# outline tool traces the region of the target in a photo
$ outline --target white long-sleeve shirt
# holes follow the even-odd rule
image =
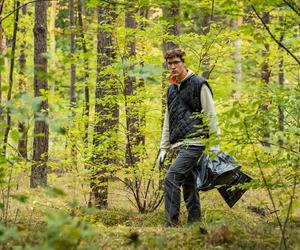
[[[220,135],[220,131],[218,127],[218,121],[215,107],[213,99],[211,92],[206,84],[203,84],[200,91],[200,97],[202,109],[201,113],[202,112],[207,116],[209,129],[209,134],[215,133],[219,136]],[[182,141],[174,144],[170,145],[169,136],[169,116],[168,107],[166,106],[162,131],[162,136],[160,145],[160,149],[163,150],[168,150],[170,146],[171,147],[173,148],[182,145],[183,143]],[[200,141],[196,139],[186,139],[184,143],[191,145],[195,145],[200,146],[202,145]],[[189,70],[187,75],[186,76],[182,81],[190,77],[194,74],[191,70]],[[218,149],[218,145],[212,148],[217,149]],[[178,88],[180,88],[180,84],[179,83]]]

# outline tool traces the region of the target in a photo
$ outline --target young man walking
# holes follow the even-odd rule
[[[165,58],[171,77],[171,84],[168,89],[167,96],[167,104],[162,132],[162,136],[158,160],[160,165],[163,165],[167,151],[171,148],[177,148],[179,152],[175,160],[171,165],[166,174],[164,181],[165,215],[165,222],[166,226],[175,226],[178,224],[180,209],[180,203],[181,185],[183,189],[183,195],[188,214],[188,223],[199,221],[201,216],[199,195],[196,189],[196,178],[193,170],[204,149],[201,138],[207,138],[213,133],[219,134],[215,107],[213,100],[211,88],[205,80],[197,76],[190,70],[186,68],[184,60],[185,52],[179,49],[166,51]],[[202,118],[197,114],[204,113],[208,119],[208,128],[204,125]]]

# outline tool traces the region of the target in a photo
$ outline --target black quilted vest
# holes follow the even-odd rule
[[[173,84],[169,86],[168,90],[167,97],[169,116],[169,133],[170,143],[172,144],[187,138],[203,137],[208,138],[208,127],[204,128],[203,124],[202,119],[198,117],[196,118],[191,116],[200,113],[202,109],[200,97],[200,93],[202,85],[205,84],[209,87],[210,91],[212,92],[210,87],[204,79],[199,77],[194,74],[180,84],[180,89],[178,86]]]

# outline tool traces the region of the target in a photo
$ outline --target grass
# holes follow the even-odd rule
[[[280,231],[265,192],[261,190],[248,190],[237,204],[230,210],[217,192],[213,190],[206,193],[201,193],[202,221],[189,226],[185,224],[186,214],[183,202],[181,207],[180,225],[175,228],[167,228],[163,226],[164,211],[162,206],[154,212],[141,214],[136,211],[126,199],[126,193],[115,187],[110,191],[109,202],[109,208],[106,210],[88,209],[86,205],[87,196],[86,191],[80,184],[80,180],[66,174],[58,179],[54,174],[50,176],[52,182],[58,187],[65,191],[65,195],[59,194],[46,195],[42,189],[28,190],[28,183],[24,183],[14,192],[25,193],[28,197],[27,201],[21,204],[16,200],[11,201],[8,225],[11,230],[15,227],[19,238],[11,238],[4,243],[3,238],[4,233],[0,234],[1,249],[37,249],[41,250],[52,249],[126,249],[279,249]],[[293,215],[287,229],[287,240],[289,249],[300,249],[300,219],[299,212],[295,206]]]

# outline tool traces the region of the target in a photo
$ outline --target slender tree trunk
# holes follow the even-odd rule
[[[203,59],[201,67],[202,75],[203,78],[207,79],[209,78],[210,70],[210,58],[208,50],[207,53]],[[202,19],[201,26],[201,33],[206,36],[209,33],[210,29],[211,15],[206,13]]]
[[[126,166],[134,166],[139,160],[139,153],[134,150],[141,142],[139,136],[139,108],[137,102],[136,92],[138,83],[137,85],[136,77],[130,76],[125,71],[125,90],[124,94],[126,102],[125,101],[126,123],[126,133],[127,137],[126,150]],[[135,2],[131,0],[128,4],[127,11],[125,14],[125,27],[128,32],[126,36],[126,59],[131,59],[135,58],[136,54],[136,50],[135,31],[137,24],[134,15],[136,11],[134,6]]]
[[[109,169],[106,167],[114,161],[114,151],[116,148],[116,143],[111,143],[110,139],[117,136],[112,132],[116,130],[116,126],[118,122],[118,108],[117,103],[112,96],[116,95],[116,89],[112,74],[103,72],[112,64],[115,57],[115,52],[113,46],[113,39],[112,37],[113,25],[115,21],[115,5],[103,3],[98,8],[98,19],[97,52],[97,78],[95,96],[96,103],[95,106],[95,120],[93,144],[94,145],[93,164],[95,169],[93,178],[91,183],[92,193],[95,199],[96,207],[103,209],[107,208],[108,204],[108,174]]]
[[[70,106],[72,110],[74,108],[76,104],[75,89],[76,67],[74,61],[74,56],[76,47],[75,42],[75,24],[74,5],[74,0],[69,0],[69,8],[70,28],[70,56],[72,63],[71,62],[70,81]]]
[[[89,123],[90,103],[90,92],[88,84],[89,74],[89,63],[87,55],[88,51],[87,49],[85,35],[84,36],[85,31],[83,21],[83,17],[81,17],[85,15],[84,2],[84,0],[78,0],[78,21],[80,29],[80,36],[82,44],[82,48],[84,55],[84,91],[85,95],[84,102],[84,113],[83,111],[84,116],[84,120],[85,126],[84,124],[85,129],[84,133],[83,140],[86,145],[86,148],[88,148],[88,137]]]
[[[264,59],[264,61],[262,65],[261,72],[261,78],[265,83],[269,83],[270,74],[269,63],[269,59],[270,45],[267,43],[265,43],[264,46],[265,47],[263,51],[262,50],[262,55]],[[263,19],[266,24],[270,24],[270,17],[269,12],[264,12],[262,17]]]
[[[0,109],[1,107],[0,116],[0,121],[4,120],[3,119],[2,108],[2,70],[0,70]],[[3,54],[3,32],[2,21],[0,21],[0,56],[4,55]],[[0,20],[2,19],[3,9],[5,1],[6,0],[0,0]]]
[[[284,83],[284,61],[282,56],[281,56],[279,64],[278,82],[279,86],[283,87]],[[282,131],[284,130],[284,109],[282,106],[278,106],[278,120],[279,130]],[[284,19],[281,15],[279,18],[279,21],[283,29],[280,36],[280,42],[282,43],[284,38],[285,32],[285,28]],[[283,145],[283,143],[282,139],[279,139],[279,145]],[[280,48],[279,48],[279,49],[283,50]]]
[[[26,45],[26,39],[24,38],[20,46],[20,51],[19,62],[20,68],[19,73],[20,77],[19,82],[19,92],[21,93],[25,93],[26,91],[26,82],[24,78],[25,77],[26,57],[25,51]],[[18,127],[20,138],[18,142],[18,150],[21,156],[25,159],[27,159],[27,140],[28,142],[27,136],[27,132],[28,130],[25,122],[19,122]],[[25,5],[22,9],[22,16],[25,17],[27,13],[27,9]],[[20,31],[21,36],[25,37],[25,28],[22,28]]]
[[[142,87],[143,83],[139,81],[133,76],[129,76],[128,72],[124,71],[125,79],[125,87],[124,92],[125,102],[126,124],[126,135],[127,139],[126,144],[126,155],[125,153],[126,165],[128,167],[137,167],[137,163],[141,161],[142,157],[141,149],[138,148],[144,143],[144,136],[142,133],[141,128],[143,120],[143,115],[140,111],[142,101],[139,95],[139,87]],[[125,28],[128,33],[127,34],[125,40],[126,52],[125,56],[125,60],[134,60],[136,56],[136,33],[137,23],[134,16],[137,10],[135,1],[129,1],[127,7],[127,11],[125,14]],[[142,204],[143,201],[141,197],[142,194],[141,189],[142,181],[142,177],[138,175],[135,175],[131,178],[126,179],[126,183],[128,187],[132,190],[136,203],[138,206],[140,211],[144,211]]]
[[[74,57],[76,48],[75,33],[75,16],[74,12],[75,12],[74,4],[74,0],[69,0],[69,9],[70,29],[70,53],[69,57],[71,58],[70,77],[70,107],[72,114],[73,118],[75,115],[74,109],[76,106],[76,98],[75,94],[76,88],[75,90],[76,73],[76,69],[75,62],[74,64],[75,59]],[[77,156],[76,157],[75,141],[71,139],[70,146],[71,144],[71,158],[72,166],[76,166],[77,162],[76,160]],[[70,132],[71,138],[74,138],[73,133],[73,125],[71,122],[70,128]]]
[[[237,38],[234,42],[235,50],[235,58],[236,64],[234,72],[236,76],[236,80],[237,88],[240,89],[240,87],[242,80],[242,75],[241,52],[241,46],[242,42],[241,38]],[[232,24],[233,30],[237,32],[239,28],[239,26],[241,26],[243,22],[243,17],[239,16],[236,20],[234,19],[232,20]]]
[[[57,1],[52,1],[51,3],[50,20],[50,49],[51,53],[54,53],[56,49],[55,31],[55,21],[56,15]]]
[[[145,145],[145,134],[143,133],[142,132],[146,126],[146,119],[145,108],[142,107],[143,103],[143,99],[140,97],[139,96],[139,100],[141,108],[139,118],[140,116],[139,123],[139,132],[138,141]],[[143,18],[147,19],[148,13],[148,7],[142,7],[140,10],[140,16],[143,20]],[[145,91],[145,83],[144,79],[139,79],[138,89]],[[146,26],[146,22],[142,20],[140,23],[140,26],[141,30],[145,30]],[[143,59],[143,55],[146,53],[145,48],[142,44],[142,46],[140,50],[142,54],[141,56]],[[141,60],[141,64],[142,68],[144,66],[144,62],[142,61]]]
[[[163,15],[164,21],[165,19],[167,23],[167,27],[165,29],[166,34],[172,36],[178,36],[179,34],[179,28],[180,8],[180,4],[179,0],[174,0],[176,1],[170,0],[172,1],[167,1],[163,6],[162,11],[163,9]],[[163,125],[163,119],[166,106],[166,75],[167,74],[163,73],[162,78],[162,119],[161,128]],[[172,41],[168,39],[164,39],[162,44],[163,50],[163,54],[165,54],[168,50],[177,48],[179,46]],[[163,67],[167,70],[167,66],[164,61]]]
[[[47,72],[47,58],[43,55],[47,53],[47,10],[48,2],[45,1],[35,2],[34,38],[34,94],[36,98],[42,95],[41,91],[48,91]],[[47,166],[48,156],[49,134],[49,130],[48,125],[45,120],[36,119],[34,126],[33,157],[33,164],[31,170],[31,174],[30,185],[33,189],[38,186],[47,186]],[[48,100],[45,96],[41,103],[40,110],[47,118],[48,115]]]
[[[262,56],[264,59],[264,61],[261,68],[261,80],[267,84],[269,83],[270,74],[269,63],[269,58],[270,46],[268,43],[264,43],[264,48],[262,52]],[[263,125],[264,132],[262,145],[269,147],[270,145],[268,141],[268,140],[270,136],[268,126],[268,122],[267,117],[263,122],[262,127]],[[264,12],[262,16],[263,21],[267,24],[270,24],[270,17],[269,12]],[[262,110],[266,110],[266,112],[268,108],[268,104],[262,105]]]
[[[56,45],[56,37],[55,33],[56,33],[55,27],[57,11],[57,7],[58,1],[51,1],[51,3],[49,5],[51,4],[50,10],[49,31],[50,52],[50,53],[55,59]],[[50,88],[52,93],[54,93],[56,90],[56,80],[52,81],[50,81],[49,86],[49,90]],[[49,63],[49,68],[55,67],[56,61],[57,60],[51,60]]]
[[[163,6],[163,18],[167,21],[166,34],[173,36],[178,36],[179,34],[179,21],[180,15],[179,17],[180,9],[180,4],[179,0],[174,0],[176,1],[170,0],[172,1],[167,1]],[[179,47],[174,42],[169,39],[165,39],[163,42],[163,50],[164,54],[166,51]]]
[[[9,78],[9,87],[7,97],[7,101],[10,101],[11,99],[13,84],[13,75],[14,69],[15,55],[16,43],[18,26],[19,12],[19,10],[18,9],[15,13],[14,25],[13,34],[12,48],[10,65]],[[3,150],[3,154],[5,157],[6,153],[7,145],[9,132],[11,128],[11,117],[9,108],[7,108],[7,122],[4,135]],[[13,6],[16,8],[18,8],[20,4],[20,3],[18,0],[17,3]]]

